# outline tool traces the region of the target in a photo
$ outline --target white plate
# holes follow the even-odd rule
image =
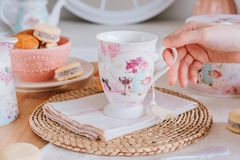
[[[15,83],[16,91],[23,92],[40,92],[52,90],[56,89],[65,85],[80,81],[86,79],[91,76],[94,70],[94,68],[92,64],[84,60],[77,58],[73,57],[69,57],[66,62],[66,64],[68,63],[75,62],[77,61],[81,63],[81,67],[82,67],[84,71],[83,73],[84,74],[79,77],[72,79],[64,81],[59,81],[55,78],[49,81],[39,82],[28,82],[21,80],[15,73],[14,75],[14,79]]]
[[[66,0],[65,8],[74,14],[82,18],[91,22],[100,24],[109,25],[121,25],[132,24],[144,21],[149,19],[155,16],[163,11],[171,5],[176,0],[120,0],[102,0],[98,1],[82,0]]]
[[[239,98],[240,96],[240,94],[232,95],[234,94],[230,95],[232,94],[227,95],[219,94],[210,93],[206,93],[201,91],[199,91],[188,86],[186,88],[190,91],[195,93],[201,95],[208,97],[219,98]]]

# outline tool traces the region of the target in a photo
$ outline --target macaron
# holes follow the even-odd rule
[[[3,160],[40,160],[41,158],[41,153],[39,149],[35,146],[31,144],[27,143],[16,143],[12,144],[3,149],[3,150],[0,155],[0,159]]]
[[[42,42],[44,43],[40,42],[39,49],[46,48],[51,48],[59,46],[58,45],[56,42],[51,43],[47,42]]]
[[[60,81],[68,80],[71,79],[81,76],[83,74],[83,70],[81,66],[80,62],[74,62],[64,65],[61,67],[55,70],[55,74],[57,79]]]
[[[43,23],[36,23],[34,26],[34,31],[35,29],[34,33],[33,33],[36,38],[41,41],[46,42],[51,42],[49,43],[58,42],[60,40],[60,36],[61,32],[60,28],[59,28],[55,26]]]
[[[45,44],[45,48],[52,48],[57,46],[59,45],[55,42],[53,43],[47,43]]]
[[[18,34],[14,36],[14,37],[18,39],[18,41],[14,46],[13,48],[16,49],[37,49],[39,45],[39,43],[38,39],[33,36],[34,35],[26,34]]]
[[[240,133],[240,109],[236,109],[236,110],[231,111],[228,116],[228,121],[227,128],[231,131],[236,133]]]

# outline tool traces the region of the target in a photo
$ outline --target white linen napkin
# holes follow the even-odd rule
[[[87,137],[93,139],[101,139],[105,141],[128,134],[141,129],[149,127],[163,121],[163,120],[158,118],[152,111],[150,103],[153,93],[149,92],[144,100],[143,105],[147,108],[148,112],[146,115],[139,118],[133,119],[118,119],[112,118],[107,116],[102,112],[105,105],[107,105],[108,101],[104,93],[101,93],[85,97],[78,99],[59,102],[55,102],[47,103],[43,106],[43,113],[49,118],[61,124],[70,130],[76,133]],[[155,100],[160,107],[167,109],[171,111],[176,115],[183,113],[197,107],[197,103],[178,97],[155,90]]]

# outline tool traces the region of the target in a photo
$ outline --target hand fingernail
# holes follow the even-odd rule
[[[181,88],[184,88],[183,84],[180,84]]]
[[[168,84],[171,86],[173,86],[173,84],[171,80],[168,80]]]
[[[187,84],[183,82],[179,85],[181,85],[181,88],[185,88],[187,85]]]
[[[193,76],[195,77],[189,77],[190,82],[194,84],[198,83],[197,82],[197,77]]]
[[[165,39],[164,37],[163,43],[166,44],[171,44],[172,42],[172,38],[168,37],[166,37]]]
[[[197,82],[197,78],[194,78],[192,81],[192,83],[196,84]]]

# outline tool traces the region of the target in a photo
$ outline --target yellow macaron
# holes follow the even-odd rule
[[[81,66],[80,62],[73,62],[68,64],[67,64],[55,70],[55,74],[57,79],[60,81],[68,80],[71,79],[81,76],[83,74],[83,70]]]
[[[0,157],[1,160],[40,160],[41,158],[41,153],[39,149],[35,146],[31,144],[27,143],[15,143],[8,146],[1,152]]]
[[[236,109],[236,110],[231,111],[228,116],[228,121],[227,128],[232,131],[236,133],[240,133],[240,109]]]

